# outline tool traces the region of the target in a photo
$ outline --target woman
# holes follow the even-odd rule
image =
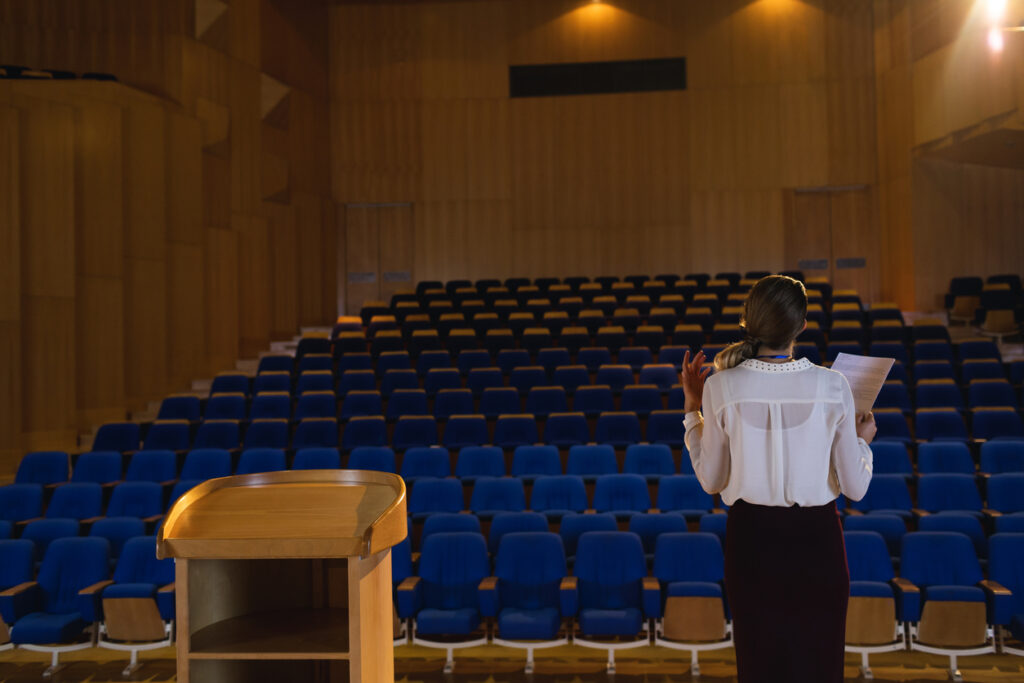
[[[863,496],[871,479],[872,453],[868,446],[876,431],[872,415],[855,416],[853,396],[844,375],[792,357],[796,336],[806,328],[807,296],[801,282],[785,276],[769,276],[755,283],[744,306],[745,340],[727,347],[715,358],[715,375],[703,368],[704,354],[684,358],[682,378],[685,395],[685,441],[696,473],[705,491],[719,494],[729,507],[725,554],[726,593],[732,615],[739,682],[841,683],[849,577],[841,528],[834,500],[840,493],[855,501]]]

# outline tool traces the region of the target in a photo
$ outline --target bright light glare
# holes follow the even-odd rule
[[[987,10],[990,21],[995,22],[1002,22],[1006,7],[1006,0],[986,0],[987,4]]]
[[[1004,39],[1002,34],[1002,30],[998,27],[991,27],[988,33],[988,39],[987,41],[990,49],[995,52],[1002,52],[1004,48]]]

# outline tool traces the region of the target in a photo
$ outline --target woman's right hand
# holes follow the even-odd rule
[[[867,443],[870,444],[875,436],[877,431],[877,427],[874,418],[873,413],[867,412],[866,414],[857,414],[856,431],[858,437],[862,439]]]
[[[687,413],[699,410],[702,403],[702,398],[705,381],[711,371],[710,367],[704,368],[705,355],[702,350],[690,361],[690,350],[687,350],[684,355],[680,380],[684,390],[684,412]]]

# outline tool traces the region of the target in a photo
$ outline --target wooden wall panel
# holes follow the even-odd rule
[[[207,375],[206,352],[205,244],[197,245],[173,242],[168,245],[167,272],[167,367],[168,391],[183,391],[190,388],[191,380]]]
[[[322,313],[323,309],[321,282],[322,278],[322,265],[321,246],[324,218],[322,213],[323,207],[319,197],[302,193],[294,193],[293,200],[296,234],[297,276],[299,301],[298,312],[300,325],[314,325],[323,323]]]
[[[271,297],[269,273],[270,267],[269,241],[267,220],[263,218],[235,215],[234,220],[234,230],[238,235],[239,254],[238,259],[239,291],[239,321],[240,351],[243,357],[252,357],[268,347],[270,339]]]
[[[0,473],[14,472],[21,455],[22,410],[21,399],[21,329],[20,192],[19,185],[20,163],[18,110],[6,104],[0,104]],[[5,99],[9,98],[5,88],[0,91]]]
[[[275,338],[286,338],[298,329],[298,302],[296,236],[294,210],[290,205],[283,205],[264,202],[263,213],[267,218],[270,244],[271,318],[271,336]]]
[[[238,243],[238,233],[229,230],[211,229],[207,231],[207,250],[205,287],[207,323],[207,345],[210,372],[214,373],[232,368],[238,353],[239,326]]]
[[[76,111],[75,141],[76,255],[75,339],[77,403],[77,429],[85,431],[101,421],[123,419],[125,414],[124,335],[124,252],[123,145],[124,126],[121,106],[84,99]]]
[[[74,144],[75,112],[71,106],[25,97],[16,99],[19,112],[21,263],[21,389],[23,446],[30,449],[67,446],[74,443],[76,420],[75,352],[68,340],[75,337],[75,251],[74,228],[75,215],[74,188]]]

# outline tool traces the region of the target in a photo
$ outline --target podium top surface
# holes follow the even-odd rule
[[[370,555],[399,543],[407,535],[405,483],[399,476],[382,472],[355,470],[307,470],[273,472],[217,478],[201,483],[181,496],[169,512],[158,534],[157,557],[203,559],[339,558]]]

